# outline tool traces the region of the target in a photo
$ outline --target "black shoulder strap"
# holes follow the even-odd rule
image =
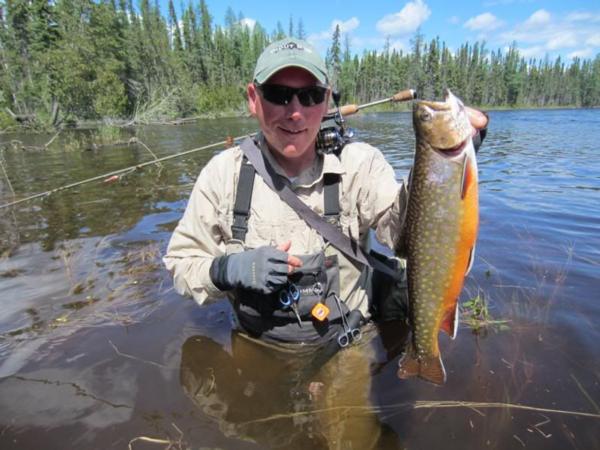
[[[336,226],[328,222],[306,205],[276,173],[264,158],[260,150],[256,146],[251,138],[246,138],[242,143],[240,148],[258,173],[269,187],[284,201],[297,212],[304,221],[340,251],[353,260],[361,264],[369,266],[381,271],[395,278],[398,276],[392,269],[380,261],[365,253],[361,247],[353,240],[347,236]]]
[[[250,163],[245,155],[244,155],[240,170],[233,213],[232,238],[244,242],[248,229],[248,219],[250,212],[255,173],[255,169]]]
[[[328,173],[324,175],[324,214],[325,220],[332,224],[337,225],[339,224],[340,209],[339,198],[339,192],[340,178],[339,174]]]
[[[241,167],[236,191],[236,195],[233,213],[232,238],[244,242],[248,230],[248,221],[250,213],[254,179],[256,171],[244,154]],[[339,201],[339,188],[340,178],[338,174],[329,173],[324,175],[324,216],[327,221],[335,225],[339,225],[340,208]]]

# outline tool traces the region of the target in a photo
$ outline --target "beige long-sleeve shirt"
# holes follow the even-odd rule
[[[209,270],[214,257],[264,245],[277,245],[291,240],[290,253],[296,255],[309,254],[324,250],[326,254],[337,254],[340,267],[340,296],[351,310],[357,308],[368,318],[368,305],[370,274],[366,268],[358,266],[329,244],[267,186],[260,176],[255,177],[246,239],[243,244],[232,240],[231,228],[237,186],[243,154],[239,146],[226,150],[214,156],[202,170],[196,182],[184,214],[173,233],[164,260],[166,267],[173,274],[175,288],[179,293],[192,296],[200,304],[211,298],[223,297],[224,293],[215,287],[209,276]],[[400,236],[407,202],[405,183],[396,181],[394,172],[380,151],[366,143],[350,143],[345,146],[340,157],[329,154],[316,157],[313,165],[291,181],[261,141],[258,145],[275,171],[288,179],[294,192],[317,213],[323,214],[324,173],[332,173],[341,175],[340,194],[340,224],[344,233],[359,241],[374,227],[379,241],[393,248]]]

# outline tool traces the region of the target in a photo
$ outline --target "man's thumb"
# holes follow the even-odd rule
[[[279,250],[286,252],[290,249],[291,245],[291,240],[288,240],[287,242],[280,244],[276,247]]]

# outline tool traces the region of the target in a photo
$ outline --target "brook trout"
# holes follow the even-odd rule
[[[416,148],[412,175],[409,184],[409,201],[407,213],[405,249],[407,257],[407,275],[412,338],[405,354],[399,364],[398,376],[402,379],[417,376],[437,384],[442,384],[447,380],[438,345],[438,335],[440,329],[455,338],[458,324],[458,298],[462,289],[465,277],[472,265],[478,228],[478,181],[477,166],[472,139],[472,128],[462,102],[448,90],[444,102],[420,101],[415,103],[413,111],[413,123],[416,135]]]

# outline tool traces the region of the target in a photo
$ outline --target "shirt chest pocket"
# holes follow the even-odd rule
[[[267,245],[277,246],[291,240],[291,247],[289,253],[298,255],[317,252],[323,249],[324,242],[320,235],[306,224],[307,223],[295,214],[292,216],[285,216],[277,220],[260,220],[256,217],[250,217],[248,231],[246,238],[246,245],[249,249]]]

